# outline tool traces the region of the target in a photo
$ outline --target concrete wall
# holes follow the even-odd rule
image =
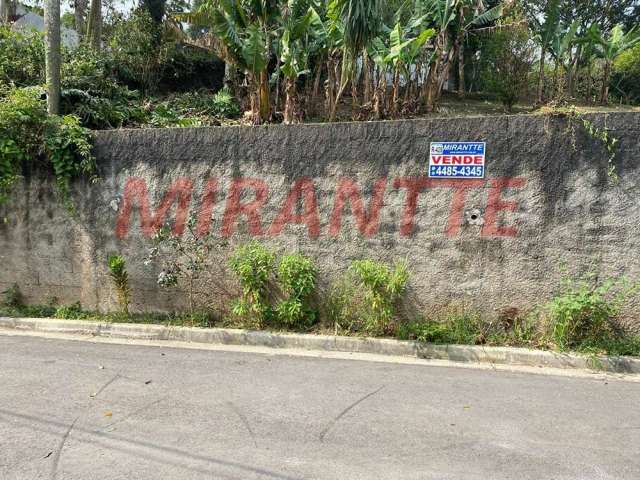
[[[194,214],[198,231],[211,231],[218,241],[215,280],[201,287],[210,298],[220,298],[223,305],[232,294],[224,267],[230,249],[254,236],[282,251],[301,251],[317,258],[325,285],[354,259],[368,257],[390,262],[405,258],[412,272],[410,302],[418,313],[453,303],[466,303],[491,314],[510,307],[525,309],[539,305],[556,291],[563,276],[593,273],[601,278],[623,276],[640,278],[640,160],[640,114],[629,113],[591,115],[590,119],[620,139],[615,162],[620,181],[616,184],[607,176],[607,155],[603,146],[566,118],[543,116],[512,116],[325,125],[112,131],[96,133],[95,146],[101,177],[99,184],[76,183],[77,220],[62,211],[49,179],[30,174],[0,215],[7,220],[0,227],[0,290],[16,281],[32,302],[41,302],[54,295],[64,302],[81,301],[86,308],[109,309],[115,304],[105,269],[107,255],[118,251],[128,259],[136,309],[177,309],[185,304],[185,295],[157,288],[157,267],[142,265],[155,227],[168,220],[179,233],[187,217]],[[487,172],[485,180],[430,180],[426,178],[430,141],[487,141]],[[627,310],[630,317],[640,312],[636,302]]]

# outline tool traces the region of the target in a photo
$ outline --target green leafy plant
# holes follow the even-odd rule
[[[546,307],[547,334],[552,342],[561,350],[584,350],[599,349],[614,342],[620,335],[616,328],[615,321],[628,297],[639,289],[639,284],[633,285],[624,280],[608,280],[600,282],[587,278],[579,281],[567,280],[561,293],[552,299]]]
[[[261,328],[273,313],[268,301],[268,283],[273,272],[276,254],[256,241],[237,247],[230,260],[231,270],[236,274],[242,289],[242,297],[234,304],[232,311],[236,316],[251,319]]]
[[[14,85],[19,87],[39,85],[44,82],[44,49],[43,34],[36,32],[26,32],[14,31],[7,25],[0,25],[0,85]]]
[[[290,327],[301,328],[306,327],[314,323],[317,317],[316,312],[311,308],[310,300],[316,286],[316,279],[317,271],[312,259],[300,254],[288,254],[281,258],[277,271],[278,282],[287,297],[278,304],[276,308],[277,317],[280,322]]]
[[[187,292],[189,314],[193,316],[195,322],[204,315],[208,318],[212,316],[213,311],[226,307],[227,300],[235,295],[230,291],[228,273],[224,265],[217,261],[213,253],[224,246],[225,242],[218,239],[209,232],[197,231],[197,220],[195,216],[190,216],[186,223],[186,231],[181,235],[174,235],[170,225],[166,225],[160,228],[153,237],[153,243],[144,261],[145,265],[157,264],[160,269],[157,278],[157,284],[164,288],[180,288]]]
[[[113,284],[117,293],[118,302],[125,316],[129,314],[129,307],[131,300],[131,289],[129,283],[129,277],[126,268],[126,261],[121,255],[111,255],[108,260],[109,273]]]
[[[70,193],[70,185],[73,178],[84,176],[95,178],[95,160],[91,153],[90,131],[81,126],[77,117],[71,116],[60,117],[47,114],[43,91],[39,88],[11,88],[6,96],[0,99],[0,203],[6,201],[13,186],[20,176],[24,167],[45,164],[55,176],[59,194],[65,206],[70,212],[75,212]]]
[[[2,305],[8,307],[13,307],[11,308],[19,307],[23,305],[23,297],[21,292],[17,283],[15,283],[6,290],[2,292],[3,297]]]
[[[364,290],[364,299],[366,311],[364,315],[364,323],[363,327],[366,332],[373,335],[380,335],[386,333],[390,328],[390,323],[394,317],[396,304],[405,292],[409,278],[409,274],[405,263],[397,263],[392,270],[385,265],[370,259],[354,261],[348,269],[355,277],[358,286]]]
[[[84,319],[89,318],[92,316],[83,310],[79,301],[75,303],[70,305],[66,305],[58,307],[55,311],[54,317],[60,319]]]

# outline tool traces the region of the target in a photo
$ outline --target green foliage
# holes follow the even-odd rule
[[[640,104],[640,43],[632,48],[627,50],[619,55],[614,62],[614,72],[611,83],[614,95],[622,97],[626,102]]]
[[[119,84],[114,74],[115,69],[115,62],[110,52],[98,52],[84,45],[79,48],[70,52],[66,52],[62,68],[62,90],[61,106],[63,113],[77,115],[85,127],[99,129],[120,127],[145,122],[146,114],[139,105],[139,97],[138,92],[130,90],[124,85]]]
[[[55,310],[54,317],[60,319],[73,319],[77,320],[86,319],[90,317],[90,315],[82,309],[80,302],[75,303],[70,305],[64,305],[59,307]]]
[[[91,153],[90,132],[81,126],[79,120],[73,116],[49,116],[46,111],[46,105],[43,99],[43,91],[38,88],[11,88],[5,97],[0,98],[0,202],[6,201],[12,188],[26,165],[45,164],[55,176],[58,190],[64,204],[69,211],[74,211],[70,196],[70,183],[73,178],[83,175],[93,176],[95,172],[95,162]]]
[[[161,127],[173,126],[178,127],[188,127],[212,125],[219,125],[220,120],[237,118],[240,114],[240,108],[236,100],[226,88],[214,94],[204,91],[191,92],[175,95],[156,105],[151,114],[149,122],[152,126]]]
[[[363,330],[372,335],[381,335],[388,332],[395,313],[395,306],[405,292],[409,278],[410,277],[405,263],[397,263],[392,270],[385,265],[370,259],[354,261],[348,270],[354,275],[357,286],[363,289],[364,293],[365,310],[363,314],[364,319]]]
[[[616,281],[608,280],[603,282],[593,281],[589,278],[579,281],[566,281],[562,292],[550,301],[546,307],[547,319],[547,333],[555,345],[561,350],[582,350],[599,349],[614,342],[618,335],[615,322],[625,302],[629,296],[638,290],[640,284],[631,285],[625,280]]]
[[[287,298],[280,302],[276,308],[277,317],[280,322],[290,327],[299,328],[308,326],[314,323],[317,317],[316,312],[311,308],[310,300],[316,286],[316,267],[311,259],[301,254],[289,254],[282,257],[278,266],[277,273],[278,282]]]
[[[275,253],[256,241],[237,247],[230,260],[230,268],[239,280],[242,290],[242,298],[235,303],[232,310],[236,316],[252,320],[260,327],[272,316],[272,310],[268,301],[268,284],[273,271],[275,260]]]
[[[142,89],[143,93],[154,92],[157,88],[161,79],[166,61],[170,56],[175,44],[162,40],[161,26],[154,21],[145,9],[137,8],[129,18],[116,24],[112,33],[109,45],[113,55],[118,76],[131,86]]]
[[[500,100],[508,111],[521,99],[527,94],[529,74],[532,68],[534,56],[534,45],[531,41],[529,33],[526,28],[505,28],[494,32],[484,40],[482,47],[481,68],[481,76],[482,88],[494,95]]]
[[[23,305],[23,297],[18,285],[19,284],[14,284],[6,290],[2,292],[3,297],[2,305],[8,307],[19,307]]]
[[[129,314],[129,305],[131,301],[131,289],[129,285],[129,277],[126,268],[126,261],[121,255],[111,255],[108,260],[109,273],[113,284],[116,290],[119,304],[125,316]]]
[[[37,85],[44,82],[44,44],[42,34],[35,32],[24,32],[14,31],[8,26],[0,25],[0,88],[4,86],[13,85],[20,87]]]
[[[497,319],[488,320],[476,312],[472,312],[459,308],[450,308],[436,314],[433,318],[401,323],[396,330],[396,336],[400,339],[439,344],[532,346],[539,345],[540,338],[539,331],[535,324],[534,319],[529,316],[522,316],[517,311],[502,315]]]

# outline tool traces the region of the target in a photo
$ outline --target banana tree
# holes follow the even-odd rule
[[[560,26],[557,28],[556,33],[550,45],[550,51],[555,61],[553,80],[553,89],[554,93],[558,93],[558,73],[561,66],[568,72],[568,83],[571,84],[572,58],[573,49],[577,42],[577,32],[580,25],[580,21],[575,19],[566,31]],[[570,85],[566,85],[568,86],[570,91]]]
[[[441,94],[444,83],[448,77],[451,60],[451,45],[449,33],[450,27],[456,18],[456,0],[426,0],[424,2],[429,12],[430,19],[438,33],[435,40],[435,49],[429,67],[429,72],[425,84],[425,100],[427,112],[431,112],[435,109],[435,105]]]
[[[268,68],[272,53],[272,40],[280,13],[277,0],[252,0],[248,1],[232,0],[207,0],[194,12],[173,15],[176,20],[210,27],[210,33],[215,41],[216,53],[226,62],[245,72],[251,86],[251,107],[253,122],[257,124],[269,121],[271,116],[270,91]]]
[[[422,30],[415,36],[410,38],[398,21],[389,34],[387,44],[379,36],[374,40],[368,53],[380,70],[379,80],[374,96],[374,111],[378,119],[383,115],[384,97],[386,90],[387,77],[390,72],[393,79],[391,100],[390,105],[392,113],[396,115],[399,101],[400,79],[404,77],[408,92],[411,75],[410,67],[415,64],[415,60],[420,54],[424,46],[435,34],[435,30],[430,28]],[[413,22],[414,25],[421,22]]]
[[[326,35],[323,23],[317,11],[311,5],[302,16],[299,7],[302,2],[295,0],[289,0],[285,15],[283,15],[284,29],[278,46],[280,65],[280,69],[285,79],[285,95],[284,124],[299,123],[302,117],[302,113],[299,108],[297,92],[297,82],[300,77],[311,73],[308,67],[308,61],[314,45],[318,45],[318,39]]]
[[[544,11],[540,17],[534,16],[533,17],[535,35],[534,36],[540,46],[539,70],[537,92],[537,101],[541,105],[544,101],[545,65],[546,56],[551,47],[552,41],[556,38],[560,22],[560,0],[549,0]]]
[[[609,85],[613,63],[616,58],[625,51],[633,47],[640,42],[640,32],[634,28],[625,33],[621,25],[616,25],[608,34],[604,34],[600,29],[596,27],[589,30],[589,34],[595,46],[596,55],[604,60],[604,64],[600,102],[607,105],[609,97]]]
[[[459,96],[464,96],[465,90],[465,78],[464,74],[465,66],[465,50],[464,45],[469,33],[473,30],[483,27],[494,22],[503,16],[504,5],[500,4],[487,10],[483,0],[457,0],[456,4],[457,16],[457,25],[454,46],[454,51],[457,52],[458,70],[458,92]]]

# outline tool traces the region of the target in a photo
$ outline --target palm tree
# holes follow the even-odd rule
[[[45,53],[46,73],[47,95],[47,108],[49,114],[59,114],[60,110],[60,91],[61,87],[60,82],[61,54],[60,23],[60,0],[46,0],[44,6],[45,40]]]
[[[613,63],[616,58],[625,51],[633,47],[640,42],[640,32],[634,28],[625,33],[621,25],[617,25],[606,35],[598,28],[593,28],[588,31],[595,46],[597,55],[604,60],[604,65],[601,94],[600,102],[607,105],[609,97],[609,85]]]

